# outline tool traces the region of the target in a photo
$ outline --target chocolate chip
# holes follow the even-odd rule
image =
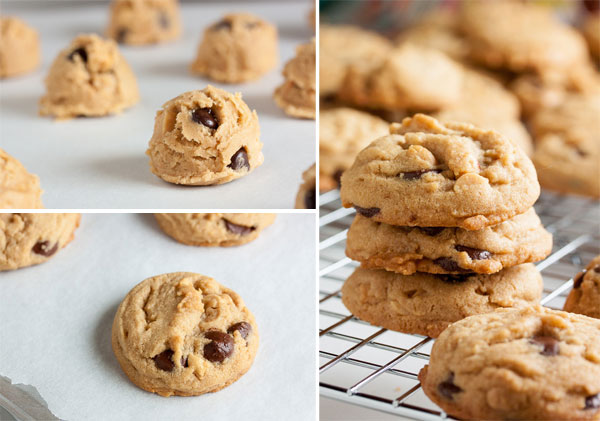
[[[490,259],[492,254],[488,251],[469,247],[460,245],[456,245],[454,250],[461,252],[466,252],[472,260],[481,260]]]
[[[230,164],[227,166],[234,170],[238,170],[245,167],[248,170],[250,170],[250,166],[247,153],[244,147],[242,147],[232,156]]]
[[[419,229],[429,236],[435,236],[442,232],[445,228],[446,227],[419,227]]]
[[[241,235],[246,235],[250,233],[256,229],[255,227],[251,226],[250,227],[241,225],[235,224],[225,219],[223,219],[223,220],[228,231],[234,234]]]
[[[461,388],[454,384],[454,373],[451,372],[447,380],[443,382],[438,385],[438,392],[443,396],[451,400],[453,399],[453,395],[457,393],[462,392]]]
[[[573,287],[576,289],[580,287],[584,276],[587,271],[585,268],[584,270],[577,274],[574,279],[573,282]]]
[[[258,22],[247,22],[245,25],[247,29],[252,29],[258,25]]]
[[[234,339],[229,335],[220,331],[210,331],[205,334],[205,337],[212,340],[204,346],[203,352],[206,359],[212,362],[222,362],[233,353],[234,347]]]
[[[600,265],[596,265],[593,270],[595,271],[593,272],[600,273]]]
[[[469,277],[464,275],[458,275],[440,274],[435,275],[442,281],[448,283],[461,283],[467,281]]]
[[[218,128],[219,123],[216,117],[213,113],[212,109],[208,108],[198,108],[192,111],[192,120],[198,124],[202,124],[207,127],[214,130]]]
[[[188,363],[188,358],[183,356],[181,358],[181,364],[183,367],[187,367],[189,366]]]
[[[531,343],[542,347],[540,354],[547,356],[553,356],[558,355],[559,351],[559,341],[552,337],[548,336],[536,336],[531,339],[530,342]]]
[[[248,335],[252,330],[252,326],[249,323],[245,322],[239,322],[229,327],[227,331],[228,333],[233,335],[234,332],[238,330],[242,337],[242,338],[246,339]]]
[[[583,409],[596,409],[600,408],[600,393],[597,394],[588,396],[585,399],[585,408]]]
[[[153,357],[156,367],[164,371],[171,371],[174,369],[175,365],[172,360],[172,357],[174,353],[172,350],[168,349]]]
[[[122,28],[117,32],[116,39],[118,43],[122,43],[124,42],[127,35],[127,29]]]
[[[316,205],[316,190],[315,188],[311,188],[305,193],[304,200],[304,204],[306,209],[315,209]]]
[[[405,180],[413,180],[421,178],[422,175],[429,172],[441,173],[442,171],[443,170],[431,169],[427,169],[423,170],[420,170],[400,173]]]
[[[224,29],[231,30],[232,26],[231,22],[226,20],[222,20],[213,26],[213,30],[220,30]]]
[[[170,25],[169,17],[165,13],[161,12],[159,16],[159,22],[160,26],[164,29],[168,29]]]
[[[338,186],[338,187],[341,186],[341,177],[344,171],[343,169],[337,169],[333,175],[333,179],[334,179]]]
[[[356,212],[365,217],[370,218],[376,215],[380,212],[380,208],[374,207],[369,208],[365,208],[354,205]]]
[[[470,272],[470,271],[459,266],[458,263],[451,258],[447,257],[442,257],[434,260],[434,263],[441,267],[445,270],[449,272],[467,273]]]
[[[70,61],[74,61],[74,56],[79,55],[84,63],[87,63],[88,59],[87,51],[82,47],[78,48],[73,51],[67,56]]]
[[[58,243],[55,243],[51,248],[50,246],[50,242],[48,241],[39,241],[33,246],[32,251],[35,253],[42,256],[49,257],[53,255],[58,249]]]
[[[596,12],[600,10],[600,3],[597,1],[599,0],[583,0],[583,3],[586,9],[590,12]]]

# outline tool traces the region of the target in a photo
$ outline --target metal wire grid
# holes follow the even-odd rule
[[[373,326],[352,316],[341,302],[340,290],[343,282],[358,265],[345,256],[344,251],[347,230],[354,216],[354,210],[341,208],[338,190],[320,195],[320,301],[319,305],[320,345],[320,395],[418,420],[451,419],[444,412],[427,398],[422,391],[417,376],[419,371],[428,361],[433,339],[417,335],[409,335]],[[572,285],[572,277],[584,267],[587,262],[600,253],[600,202],[591,200],[543,192],[535,207],[544,225],[554,236],[554,247],[551,255],[536,265],[543,275],[544,285],[542,304],[552,308],[562,309],[566,296]]]

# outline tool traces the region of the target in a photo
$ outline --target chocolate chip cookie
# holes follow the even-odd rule
[[[346,254],[352,259],[360,262],[364,268],[384,269],[407,275],[417,272],[438,273],[452,273],[456,274],[473,272],[485,274],[490,274],[515,265],[542,260],[552,251],[552,235],[545,230],[533,208],[526,212],[494,226],[475,231],[470,231],[459,228],[427,227],[426,228],[393,226],[377,222],[358,214],[347,233]]]
[[[0,17],[0,78],[4,78],[16,76],[30,72],[39,66],[40,62],[40,50],[39,39],[37,31],[18,18],[12,17]]]
[[[257,238],[262,230],[272,224],[275,218],[275,214],[261,213],[252,214],[248,213],[164,213],[155,215],[156,220],[163,231],[176,240],[184,244],[198,246],[235,246],[247,243]]]
[[[218,391],[239,379],[251,367],[258,348],[259,340],[257,325],[252,314],[247,308],[239,295],[208,277],[196,273],[178,272],[148,278],[133,288],[122,301],[115,316],[112,329],[112,348],[124,372],[134,384],[143,389],[166,397],[171,395],[190,396]]]
[[[421,273],[410,275],[403,275],[383,270],[359,268],[347,279],[342,288],[342,301],[349,311],[358,318],[378,326],[402,332],[436,337],[450,324],[471,315],[491,312],[500,307],[521,307],[538,303],[542,292],[542,278],[533,264],[525,264],[506,269],[491,275],[440,275]]]
[[[29,173],[19,161],[5,152],[1,147],[0,150],[0,209],[32,209],[43,208],[41,200],[42,191],[40,187],[39,179],[36,175]]]
[[[596,256],[588,265],[584,270],[576,275],[573,280],[573,288],[568,296],[564,306],[565,311],[582,314],[591,317],[600,318],[600,256]]]
[[[0,215],[0,271],[11,270],[43,263],[68,244],[74,237],[74,233],[80,222],[80,214],[64,214],[38,213],[34,214],[20,213],[5,213]]]
[[[424,393],[447,413],[461,419],[505,420],[509,419],[582,420],[598,419],[600,412],[600,321],[587,317],[549,309],[539,306],[533,306],[520,309],[499,309],[492,313],[473,316],[452,325],[445,330],[434,343],[429,364],[422,369],[419,376]]]
[[[257,79],[275,67],[278,59],[277,30],[275,26],[254,15],[245,13],[227,14],[219,21],[210,26],[205,30],[203,39],[199,45],[196,58],[190,67],[191,71],[201,75],[205,75],[214,80],[227,83],[239,83]]]
[[[540,189],[533,164],[523,151],[497,132],[481,129],[466,123],[441,123],[426,115],[418,114],[413,117],[404,119],[402,124],[391,124],[391,135],[380,138],[359,153],[353,166],[341,176],[341,199],[345,207],[355,207],[358,213],[377,221],[393,225],[431,227],[458,227],[470,230],[477,230],[500,223],[528,210],[539,196]]]
[[[60,119],[71,118],[81,116],[102,116],[121,112],[139,101],[139,96],[136,78],[127,62],[120,53],[116,44],[111,40],[105,40],[95,35],[78,35],[68,47],[60,52],[54,61],[45,80],[46,94],[41,98],[39,111],[41,115],[50,115]]]
[[[316,188],[316,167],[314,163],[313,165],[303,172],[302,177],[303,181],[296,196],[295,207],[297,209],[316,209],[316,199],[317,195]]]
[[[150,169],[157,176],[170,183],[189,185],[210,185],[226,183],[248,174],[263,163],[262,144],[259,139],[260,133],[258,117],[255,111],[251,111],[239,93],[233,94],[209,85],[205,89],[186,92],[165,103],[162,109],[157,112],[153,134],[146,153],[150,158]]]

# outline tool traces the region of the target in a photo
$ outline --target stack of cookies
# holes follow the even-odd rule
[[[341,176],[341,195],[343,206],[356,208],[357,215],[348,233],[346,254],[362,264],[348,279],[342,289],[344,305],[356,316],[373,324],[399,331],[437,337],[448,325],[471,315],[491,312],[498,308],[522,307],[538,303],[542,292],[542,278],[532,263],[545,258],[552,249],[552,236],[543,227],[532,206],[540,192],[533,164],[523,150],[495,131],[481,129],[466,123],[442,123],[422,113],[390,127],[391,134],[377,139],[359,153],[352,167]]]

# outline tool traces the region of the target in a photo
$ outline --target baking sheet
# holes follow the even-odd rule
[[[285,420],[309,420],[316,418],[316,372],[315,249],[315,216],[308,214],[279,214],[274,224],[261,233],[257,240],[239,247],[223,248],[201,248],[179,244],[161,232],[151,214],[84,214],[74,241],[48,261],[38,266],[0,273],[0,376],[8,377],[13,382],[34,386],[55,416],[64,420],[131,420],[200,419],[209,414],[211,419]],[[174,271],[189,271],[208,275],[239,293],[256,318],[260,334],[260,348],[251,370],[234,384],[216,393],[193,397],[162,397],[139,389],[130,382],[120,368],[113,354],[110,342],[112,321],[118,305],[131,288],[147,277]]]
[[[302,172],[315,162],[315,121],[289,118],[276,105],[272,99],[273,90],[283,81],[281,73],[284,63],[295,55],[295,47],[314,36],[306,18],[312,2],[198,2],[181,4],[183,31],[181,38],[175,42],[153,46],[138,47],[120,46],[121,51],[137,76],[141,99],[139,103],[119,115],[100,118],[85,118],[56,122],[49,118],[38,116],[38,101],[44,92],[43,81],[54,58],[79,33],[103,33],[108,17],[108,5],[74,0],[70,2],[2,0],[2,15],[17,15],[39,31],[42,45],[43,65],[35,72],[24,76],[0,81],[0,146],[23,163],[29,171],[39,176],[44,194],[42,198],[45,207],[51,209],[191,209],[195,208],[258,209],[293,209]],[[148,159],[145,152],[153,131],[155,112],[168,100],[186,91],[203,88],[209,83],[232,92],[241,92],[247,104],[258,112],[265,163],[247,176],[220,186],[199,187],[179,186],[164,182],[150,172]],[[187,67],[193,59],[204,28],[228,12],[249,11],[277,25],[279,33],[280,62],[277,68],[257,81],[241,85],[220,84],[190,74]]]

